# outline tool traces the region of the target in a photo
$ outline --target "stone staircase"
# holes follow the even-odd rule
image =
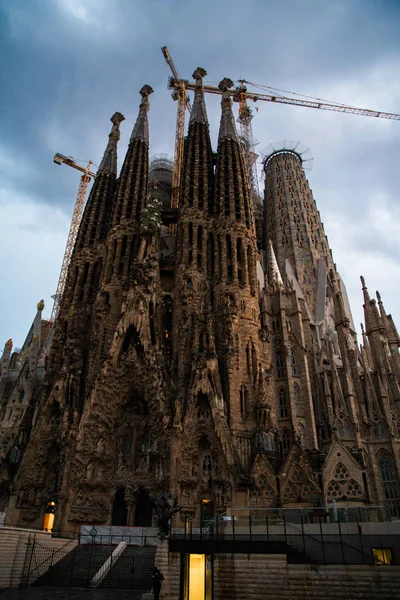
[[[152,589],[152,572],[154,567],[156,551],[156,547],[142,547],[128,546],[113,566],[101,583],[99,587],[104,588],[111,588],[130,589],[144,592]]]
[[[32,584],[36,586],[48,586],[89,587],[91,580],[116,547],[112,546],[92,545],[88,544],[78,546],[71,552],[67,554]]]

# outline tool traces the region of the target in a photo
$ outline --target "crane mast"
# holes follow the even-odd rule
[[[58,153],[54,157],[54,163],[61,165],[63,163],[83,173],[81,176],[74,208],[70,227],[59,278],[50,320],[54,327],[59,311],[61,299],[63,295],[69,266],[80,223],[82,218],[89,181],[96,176],[89,168],[95,163],[89,161],[86,167],[82,167],[76,163],[72,157],[66,157]]]
[[[182,169],[183,165],[184,145],[185,117],[186,108],[191,112],[191,104],[186,91],[186,87],[187,81],[182,79],[170,55],[168,48],[165,45],[161,50],[166,61],[171,70],[173,76],[170,80],[170,87],[174,89],[172,96],[177,102],[176,130],[174,154],[174,164],[172,184],[172,189],[171,206],[177,209],[179,201],[179,193]]]
[[[256,165],[257,155],[254,151],[255,144],[253,135],[251,122],[253,118],[252,109],[248,106],[247,99],[247,90],[243,80],[240,80],[240,86],[236,88],[233,98],[239,102],[239,112],[237,120],[239,124],[239,134],[244,143],[243,149],[247,168],[248,181],[250,185],[251,201],[252,208],[256,204],[259,193],[257,171]]]

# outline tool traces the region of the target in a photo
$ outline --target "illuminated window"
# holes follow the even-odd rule
[[[385,548],[381,548],[379,549],[372,549],[373,559],[374,557],[374,563],[377,565],[391,565],[393,560],[392,553],[391,549]]]

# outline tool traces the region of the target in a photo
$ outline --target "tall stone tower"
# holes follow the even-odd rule
[[[216,153],[212,149],[203,86],[204,69],[195,69],[195,96],[186,139],[178,208],[170,207],[171,167],[166,157],[156,157],[149,168],[149,86],[142,87],[139,113],[118,179],[115,154],[123,115],[115,113],[108,144],[86,207],[71,263],[43,386],[36,398],[37,410],[31,437],[11,487],[8,481],[8,521],[41,526],[48,502],[56,506],[55,529],[77,531],[81,524],[152,525],[154,498],[175,495],[182,516],[211,518],[226,511],[304,507],[336,500],[338,506],[356,507],[385,503],[391,516],[399,516],[400,439],[399,434],[400,379],[399,334],[378,293],[378,303],[370,297],[363,279],[365,326],[359,348],[344,285],[336,268],[297,148],[276,150],[265,158],[265,194],[262,214],[253,214],[246,164],[233,117],[229,78],[221,80],[221,117]],[[263,228],[264,235],[259,252],[255,233]],[[6,351],[1,368],[6,371],[9,358]]]

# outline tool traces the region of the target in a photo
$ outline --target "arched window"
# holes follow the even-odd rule
[[[250,286],[250,290],[252,295],[255,295],[256,291],[256,285],[255,278],[254,274],[253,253],[251,246],[249,245],[247,248],[247,259],[248,275],[248,279]]]
[[[203,265],[203,226],[199,224],[197,234],[197,269],[201,269]]]
[[[279,319],[273,319],[272,322],[272,330],[274,333],[279,332],[280,328]]]
[[[242,240],[243,239],[239,238],[237,240],[237,259],[238,279],[240,287],[245,285],[245,277],[244,260],[244,256]]]
[[[243,384],[240,389],[240,409],[241,417],[246,420],[248,404],[248,399],[249,393],[247,389]]]
[[[154,322],[155,318],[154,309],[154,305],[153,301],[150,301],[149,306],[150,331],[151,341],[152,345],[155,345],[156,341],[155,328],[155,324]]]
[[[232,248],[232,244],[231,237],[228,233],[226,236],[226,245],[227,277],[227,284],[232,283],[233,279],[233,267]]]
[[[282,432],[282,444],[283,452],[285,453],[290,449],[291,443],[291,438],[289,430],[286,428],[284,428]]]
[[[189,247],[188,252],[188,262],[189,266],[192,262],[193,256],[193,225],[190,221],[188,224],[188,243]]]
[[[284,364],[283,355],[281,350],[276,350],[276,365],[277,377],[278,379],[283,378],[284,378],[285,374]]]
[[[23,390],[22,389],[19,395],[19,403],[22,403],[24,399],[25,395],[25,391]]]
[[[307,448],[307,433],[304,424],[300,423],[298,426],[298,434],[299,442],[302,447],[303,448]]]
[[[295,357],[294,352],[293,350],[290,350],[289,357],[290,357],[290,361],[292,376],[296,376],[297,374]]]
[[[252,506],[256,506],[262,504],[263,497],[262,496],[262,492],[260,488],[256,487],[254,487],[251,492],[251,496],[250,501]]]
[[[213,234],[209,232],[207,242],[207,273],[209,277],[214,277],[215,269],[214,256],[215,252],[214,245],[214,241]]]
[[[301,399],[300,389],[299,385],[296,383],[294,383],[293,390],[293,394],[296,413],[296,416],[302,416],[304,411],[303,410],[302,397]]]
[[[385,452],[383,452],[379,459],[379,467],[385,495],[386,503],[388,505],[389,511],[391,517],[400,517],[400,507],[399,502],[398,489],[395,472],[394,461],[392,457]]]
[[[280,414],[280,418],[287,418],[288,416],[288,404],[287,393],[285,388],[281,387],[279,390],[279,402]]]

